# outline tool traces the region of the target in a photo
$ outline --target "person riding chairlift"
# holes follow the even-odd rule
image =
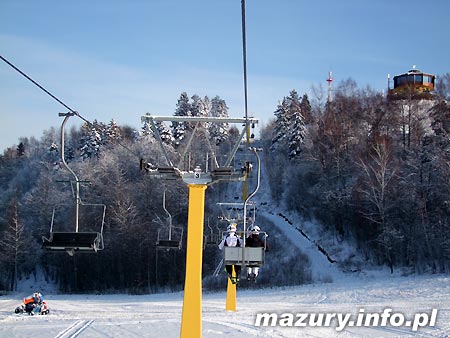
[[[243,242],[240,236],[236,234],[237,224],[232,222],[227,228],[227,233],[217,247],[222,251],[224,246],[235,247],[242,247]],[[240,265],[226,265],[226,270],[231,282],[234,284],[240,283],[239,282],[241,270],[241,266]],[[233,266],[234,266],[234,269],[236,277],[232,277],[232,272]]]
[[[268,252],[268,247],[265,238],[267,236],[266,234],[264,238],[261,238],[260,233],[260,227],[256,225],[252,225],[249,230],[249,234],[247,238],[245,243],[246,247],[264,247],[266,252],[267,250]],[[259,273],[259,267],[257,266],[248,266],[247,269],[247,280],[255,280]]]

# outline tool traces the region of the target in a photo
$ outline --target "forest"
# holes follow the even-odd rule
[[[324,89],[312,87],[312,95],[300,95],[294,90],[287,94],[274,109],[274,118],[261,127],[257,142],[264,150],[264,165],[274,204],[318,222],[335,236],[337,244],[349,241],[355,242],[361,255],[368,264],[387,265],[393,273],[397,268],[408,269],[412,273],[447,273],[450,266],[450,74],[441,75],[433,99],[419,100],[412,97],[397,101],[369,88],[359,88],[351,78],[339,83],[334,90],[332,100],[326,99]],[[163,191],[166,191],[166,202],[174,223],[185,228],[187,221],[187,188],[183,182],[158,180],[151,177],[142,168],[141,158],[150,166],[161,161],[161,151],[149,125],[144,122],[140,131],[128,126],[119,126],[113,121],[86,123],[79,128],[73,127],[65,134],[65,159],[81,180],[81,197],[83,201],[107,205],[104,229],[105,250],[94,255],[82,254],[47,253],[41,249],[42,236],[48,236],[53,208],[61,204],[61,219],[71,218],[67,204],[73,203],[70,175],[61,163],[60,131],[52,128],[45,131],[40,139],[23,137],[18,145],[10,146],[0,158],[0,290],[15,290],[18,279],[43,271],[48,280],[57,283],[62,292],[155,292],[163,290],[180,290],[183,284],[185,252],[161,251],[155,249],[158,228],[166,226],[167,217],[162,207]],[[183,159],[190,170],[193,164],[205,162],[205,149],[214,149],[219,153],[226,153],[240,136],[236,126],[210,124],[196,139],[196,144]],[[218,96],[212,98],[180,93],[173,116],[228,116],[228,108],[225,101]],[[162,141],[169,151],[170,156],[179,156],[195,129],[192,123],[157,124]],[[231,198],[225,183],[208,186],[205,218],[217,216],[216,202]],[[215,247],[207,247],[204,254],[204,269],[214,269],[219,253]],[[308,282],[307,272],[298,280],[287,280],[274,271],[271,283],[283,285]]]

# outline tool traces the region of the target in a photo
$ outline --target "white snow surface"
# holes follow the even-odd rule
[[[301,286],[269,289],[237,290],[237,312],[225,312],[226,291],[215,293],[204,293],[203,298],[202,329],[204,337],[340,337],[450,337],[450,277],[441,275],[432,276],[386,277],[371,278],[358,276],[343,278],[332,283],[313,284]],[[47,316],[14,315],[14,308],[21,303],[22,293],[0,296],[0,337],[163,337],[167,338],[179,336],[183,298],[183,293],[143,295],[76,295],[46,294],[46,299],[51,311]],[[420,312],[430,313],[432,308],[439,310],[435,327],[424,327],[415,332],[407,327],[350,327],[338,333],[333,327],[255,327],[256,313],[348,313],[357,314],[360,309],[370,312],[380,312],[386,308],[392,308],[394,312],[400,312],[407,316]]]
[[[202,330],[204,338],[215,337],[323,337],[450,337],[450,275],[400,276],[401,271],[394,275],[389,274],[387,269],[376,269],[365,266],[363,270],[356,273],[344,273],[337,264],[331,264],[317,248],[316,243],[320,242],[333,251],[334,258],[341,259],[354,250],[347,242],[341,253],[329,245],[330,239],[325,239],[317,224],[304,222],[294,215],[287,214],[279,215],[280,209],[268,206],[259,207],[258,215],[273,222],[285,235],[290,244],[286,243],[287,251],[293,244],[307,254],[311,262],[313,284],[301,286],[243,290],[237,289],[237,312],[225,311],[226,293],[226,279],[222,292],[204,292],[202,306]],[[179,337],[183,302],[183,292],[143,295],[70,295],[58,294],[54,286],[43,283],[43,275],[39,273],[36,280],[32,277],[20,283],[20,292],[0,296],[0,337],[56,337],[60,338],[75,337]],[[410,327],[349,327],[339,332],[333,327],[282,327],[278,325],[273,327],[254,326],[257,313],[298,314],[340,313],[357,315],[361,308],[367,313],[380,313],[386,308],[392,308],[392,312],[399,312],[411,319],[415,313],[431,313],[431,309],[438,309],[438,318],[435,327],[424,327],[413,333]],[[51,312],[46,316],[14,315],[15,307],[21,304],[21,299],[38,287],[43,292]],[[301,228],[311,240],[306,239],[296,228]],[[263,267],[260,273],[271,273]]]

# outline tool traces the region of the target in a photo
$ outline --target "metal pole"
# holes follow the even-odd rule
[[[247,82],[247,74],[246,51],[246,30],[245,21],[246,23],[245,14],[245,0],[241,0],[241,4],[242,26],[242,33],[243,55],[243,63],[244,85],[244,110],[246,122],[245,123],[246,137],[247,147],[250,143],[250,133],[249,126],[250,126],[248,118],[248,105]]]
[[[257,148],[251,148],[251,149],[254,153],[256,155],[258,164],[257,181],[257,185],[254,191],[245,199],[244,204],[244,219],[243,223],[244,237],[246,236],[246,219],[247,205],[249,200],[256,194],[259,189],[260,183],[260,171],[261,173],[260,166],[260,158],[257,152]],[[245,240],[244,238],[243,245],[243,253],[245,250]]]
[[[164,190],[163,197],[163,208],[164,210],[168,216],[169,220],[169,234],[168,232],[169,238],[167,239],[171,240],[172,228],[172,217],[171,215],[166,208],[166,190]]]
[[[66,169],[74,176],[76,185],[75,194],[76,203],[75,210],[75,232],[78,232],[79,228],[79,215],[80,195],[79,197],[80,185],[79,180],[77,176],[73,170],[68,166],[65,160],[64,149],[65,148],[64,137],[65,132],[64,131],[65,125],[68,120],[71,116],[75,115],[75,113],[71,112],[67,113],[59,113],[59,116],[63,116],[65,117],[62,124],[61,129],[61,156],[62,162]]]

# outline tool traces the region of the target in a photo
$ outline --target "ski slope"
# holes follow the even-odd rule
[[[313,284],[291,287],[237,290],[237,312],[225,312],[226,282],[224,278],[222,292],[204,292],[203,297],[203,337],[208,338],[266,337],[270,338],[297,337],[450,337],[450,275],[401,276],[388,274],[386,269],[376,269],[367,266],[355,273],[344,273],[338,262],[333,263],[317,248],[320,242],[335,260],[342,261],[349,255],[357,254],[349,243],[339,243],[332,247],[333,237],[325,238],[318,224],[305,222],[296,215],[292,215],[270,202],[270,191],[262,179],[262,188],[255,201],[258,206],[257,219],[262,225],[268,221],[286,236],[286,253],[295,245],[310,259]],[[183,292],[146,295],[60,295],[50,286],[42,285],[38,282],[28,281],[28,285],[21,285],[24,292],[0,296],[0,337],[56,337],[60,338],[77,337],[179,337],[183,299]],[[336,323],[330,327],[283,327],[279,325],[266,327],[255,326],[256,314],[267,313],[284,314],[288,313],[331,314],[336,313],[357,315],[362,309],[367,313],[380,313],[387,307],[410,318],[416,313],[429,313],[435,308],[439,312],[434,327],[422,327],[415,333],[407,326],[387,326],[347,327],[340,331],[336,331]],[[51,312],[48,316],[14,315],[15,306],[20,305],[22,298],[38,287],[43,292]],[[271,273],[263,266],[261,274]],[[238,192],[229,192],[230,196],[238,195]]]
[[[294,287],[237,291],[237,312],[225,312],[225,291],[216,293],[207,293],[203,295],[203,337],[225,337],[229,338],[246,337],[410,337],[450,337],[450,277],[436,275],[417,277],[381,277],[377,278],[357,277],[344,278],[332,283],[314,284]],[[23,294],[15,294],[0,296],[0,337],[60,337],[179,337],[183,297],[182,293],[139,295],[69,295],[47,294],[46,299],[52,312],[47,316],[14,315],[14,308],[20,304]],[[338,332],[332,327],[258,327],[254,325],[257,313],[265,312],[272,313],[357,313],[361,308],[368,312],[380,312],[385,308],[391,308],[408,316],[416,312],[429,312],[434,308],[438,309],[438,317],[434,327],[424,327],[415,332],[407,327],[350,327]]]

